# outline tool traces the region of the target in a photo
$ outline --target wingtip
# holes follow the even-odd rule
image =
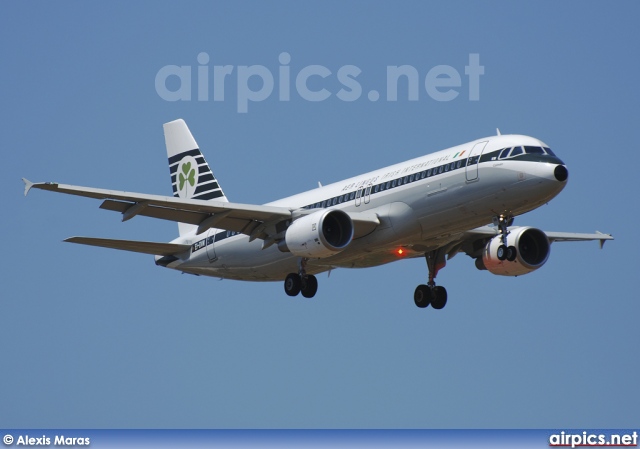
[[[24,192],[24,196],[26,197],[30,190],[34,184],[34,183],[25,178],[22,178],[22,182],[23,181],[25,185]]]
[[[601,249],[603,249],[603,247],[606,241],[608,240],[612,240],[613,238],[614,237],[610,234],[606,234],[596,230],[596,233],[603,236],[603,238],[599,240],[600,248]]]

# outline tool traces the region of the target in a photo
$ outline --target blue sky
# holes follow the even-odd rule
[[[610,428],[639,426],[638,300],[637,171],[633,161],[639,117],[637,4],[633,2],[406,2],[398,3],[344,2],[165,2],[4,3],[0,20],[2,163],[1,186],[5,256],[2,263],[0,422],[3,427],[79,428]],[[527,276],[509,279],[476,270],[470,258],[458,254],[437,277],[450,293],[445,310],[417,309],[411,300],[415,286],[427,280],[426,264],[420,258],[365,270],[337,270],[319,277],[320,287],[314,300],[285,297],[281,283],[247,283],[184,275],[157,267],[149,256],[61,243],[72,235],[163,241],[176,237],[176,224],[141,217],[121,224],[119,215],[98,209],[99,201],[35,191],[24,199],[21,178],[171,195],[161,124],[179,118],[185,119],[231,202],[264,203],[343,178],[502,131],[536,136],[545,142],[568,164],[569,186],[549,204],[515,220],[550,231],[609,232],[617,239],[599,250],[597,243],[557,243],[546,266]],[[155,89],[156,74],[167,65],[192,66],[195,76],[201,51],[210,55],[209,65],[262,66],[278,75],[280,53],[289,52],[292,77],[309,64],[326,66],[333,75],[309,83],[313,89],[327,88],[333,95],[321,102],[304,101],[292,88],[290,101],[279,101],[278,92],[238,113],[237,68],[230,76],[223,101],[164,101]],[[422,81],[432,67],[448,64],[462,75],[456,99],[435,102],[421,85],[418,101],[408,101],[403,87],[396,102],[385,100],[386,67],[406,64],[416,68]],[[338,100],[337,70],[346,64],[359,67],[363,95],[352,103]],[[471,54],[478,54],[485,71],[480,80],[479,101],[469,101],[469,83],[463,72]],[[367,92],[380,91],[380,101],[369,101]]]

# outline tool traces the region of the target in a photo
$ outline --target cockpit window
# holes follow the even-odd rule
[[[506,148],[502,150],[499,155],[499,159],[503,159],[507,157],[509,152],[512,149],[510,148]]]
[[[518,146],[513,148],[509,156],[509,157],[513,157],[520,154],[523,154],[524,151],[522,147],[520,146]]]
[[[498,159],[502,159],[511,158],[520,155],[524,154],[539,155],[545,155],[556,156],[548,147],[532,146],[517,146],[502,149],[498,155]]]
[[[528,154],[537,154],[544,155],[545,153],[542,147],[530,146],[525,146],[525,152]]]
[[[555,156],[555,155],[550,148],[546,147],[543,147],[544,150],[548,155]]]

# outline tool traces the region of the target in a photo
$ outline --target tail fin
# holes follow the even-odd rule
[[[186,124],[181,118],[163,125],[172,185],[174,196],[185,199],[213,200],[229,202],[217,181]],[[196,230],[197,226],[183,223],[179,223],[180,236]]]

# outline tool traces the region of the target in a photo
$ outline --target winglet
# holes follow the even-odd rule
[[[25,178],[22,178],[23,183],[24,181],[25,187],[24,192],[24,196],[27,196],[28,193],[34,184],[34,183]]]
[[[610,239],[611,236],[612,238],[611,234],[607,234],[601,233],[602,232],[596,230],[596,233],[610,238],[604,238],[599,240],[600,244],[600,249],[603,249],[604,243],[605,245],[606,240]]]

